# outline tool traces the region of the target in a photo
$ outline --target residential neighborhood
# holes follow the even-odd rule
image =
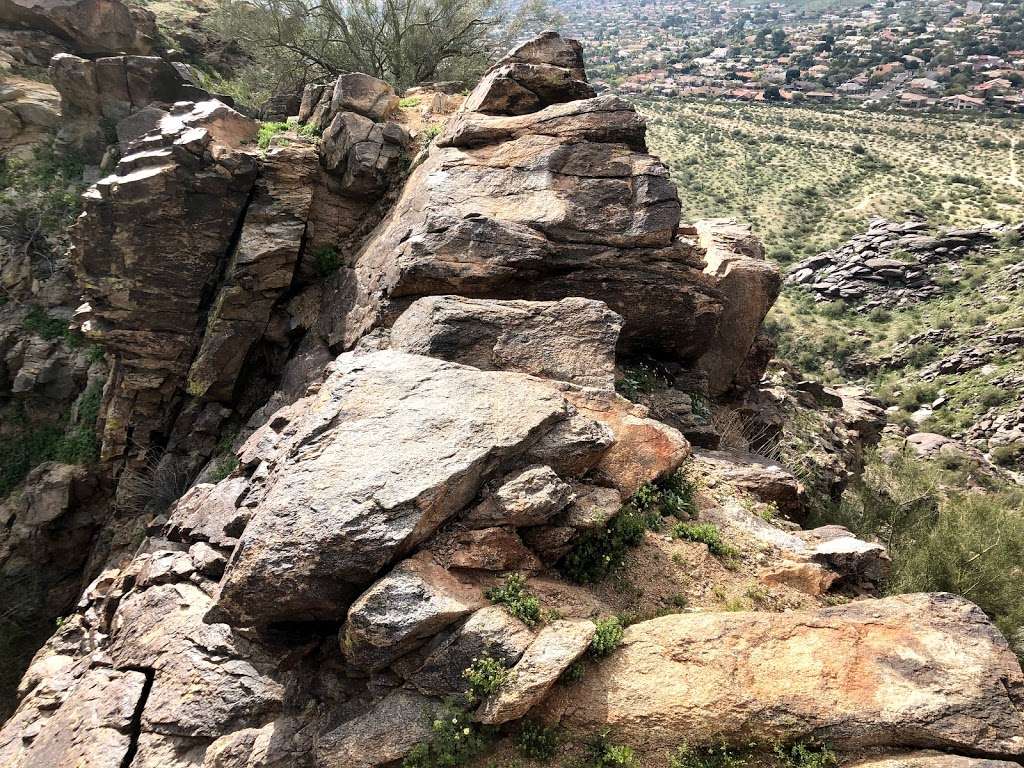
[[[557,6],[567,18],[569,31],[580,38],[587,50],[591,78],[599,89],[646,96],[723,98],[750,101],[859,104],[865,107],[953,111],[969,110],[1024,111],[1024,11],[1020,2],[981,2],[977,0],[880,0],[870,3],[837,2],[830,6],[812,1],[752,3],[729,0],[711,4],[697,0],[567,0]]]

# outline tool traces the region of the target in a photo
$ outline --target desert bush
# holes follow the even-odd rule
[[[526,578],[521,574],[513,573],[508,575],[502,585],[490,588],[485,591],[485,597],[494,603],[501,605],[513,616],[519,619],[529,626],[536,626],[541,620],[540,600],[526,590]]]
[[[559,741],[559,732],[557,728],[552,726],[547,726],[527,720],[523,722],[516,737],[515,742],[518,752],[525,758],[546,762],[552,759],[556,754]]]
[[[622,643],[624,632],[621,622],[618,617],[610,617],[596,622],[596,631],[588,649],[591,655],[598,658],[608,656]]]
[[[561,570],[569,579],[578,583],[595,583],[623,567],[628,550],[642,542],[647,527],[644,515],[628,505],[601,530],[584,533],[561,562]]]
[[[634,751],[629,746],[612,744],[610,740],[610,734],[609,730],[603,730],[589,741],[586,746],[584,764],[586,768],[634,768],[639,765]]]
[[[1018,444],[1010,444],[993,447],[990,451],[991,460],[996,464],[1003,467],[1012,467],[1020,463],[1024,456],[1024,445]]]
[[[685,744],[679,747],[669,760],[669,768],[743,768],[749,763],[749,750],[733,748],[723,743],[714,745],[706,745],[702,747],[695,747]]]
[[[493,729],[476,724],[468,714],[448,701],[440,710],[426,712],[425,717],[431,734],[427,741],[416,746],[402,762],[402,768],[457,768],[465,765],[483,752],[493,738]]]

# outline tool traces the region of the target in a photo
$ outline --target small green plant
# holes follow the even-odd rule
[[[468,686],[466,693],[467,703],[473,705],[501,690],[510,678],[510,670],[499,661],[488,655],[478,658],[474,658],[470,666],[464,670],[463,676]]]
[[[559,733],[557,727],[547,726],[527,720],[523,722],[515,740],[516,748],[522,757],[537,760],[544,762],[550,761],[556,754],[559,741]]]
[[[611,617],[597,621],[595,634],[590,644],[589,651],[593,657],[604,657],[609,655],[622,643],[624,636],[624,631],[621,621],[616,617]]]
[[[297,131],[301,136],[308,138],[319,138],[323,132],[323,127],[316,123],[306,123],[298,128]]]
[[[615,386],[618,393],[630,400],[636,400],[641,394],[648,393],[664,387],[666,383],[663,377],[659,375],[651,365],[642,362],[633,366],[625,367],[622,378],[616,381]]]
[[[274,136],[286,131],[290,128],[288,122],[265,122],[260,124],[257,140],[258,147],[262,150],[268,149]]]
[[[23,326],[25,330],[35,334],[46,340],[51,340],[68,335],[67,322],[58,318],[50,317],[40,306],[32,306],[23,321]]]
[[[644,515],[627,505],[602,529],[584,534],[562,561],[561,567],[564,574],[570,579],[579,583],[593,583],[599,581],[622,568],[629,549],[640,544],[647,529]]]
[[[476,725],[465,712],[448,702],[438,711],[425,713],[430,732],[430,736],[427,742],[417,745],[402,762],[402,768],[458,768],[465,765],[475,757],[481,754],[490,742],[493,736],[492,729]]]
[[[424,127],[421,133],[424,139],[424,144],[429,143],[441,133],[443,129],[442,125],[438,123],[434,123]]]
[[[314,250],[311,255],[313,267],[319,276],[326,277],[335,272],[339,268],[341,263],[339,254],[335,248],[331,246],[323,246]]]
[[[724,744],[710,745],[699,747],[692,747],[686,744],[679,747],[669,760],[669,768],[744,768],[748,762],[749,750],[743,750],[730,747]]]
[[[502,605],[508,613],[524,622],[527,626],[534,627],[541,621],[541,611],[539,599],[526,590],[526,578],[521,574],[513,573],[508,575],[501,586],[491,587],[485,591],[485,597],[494,603]]]
[[[735,557],[739,554],[737,550],[722,539],[721,533],[717,526],[711,523],[680,522],[673,529],[672,534],[674,538],[705,544],[710,552],[717,557],[729,558]]]
[[[420,105],[422,99],[418,96],[413,96],[409,97],[400,98],[399,107],[403,109],[413,108]]]
[[[779,768],[834,768],[838,762],[837,756],[832,750],[821,744],[810,741],[802,741],[787,745],[776,745],[773,751]]]
[[[629,746],[612,744],[609,737],[610,731],[605,729],[589,741],[586,747],[586,753],[585,764],[586,768],[634,768],[639,765],[635,753]]]

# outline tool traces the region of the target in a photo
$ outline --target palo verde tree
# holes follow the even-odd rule
[[[536,28],[556,22],[542,0],[519,4],[515,13],[506,9],[505,0],[221,0],[214,22],[223,37],[237,40],[253,60],[252,72],[266,83],[301,83],[329,78],[343,72],[359,71],[384,79],[401,89],[416,83],[446,78],[461,79],[478,75],[494,55],[528,27]]]

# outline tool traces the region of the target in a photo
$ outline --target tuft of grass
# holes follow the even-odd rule
[[[411,97],[405,97],[400,99],[399,103],[399,107],[403,109],[413,108],[420,105],[421,101],[421,97],[417,96],[413,96]]]
[[[631,747],[624,745],[617,745],[610,742],[610,730],[605,729],[591,739],[586,745],[584,762],[585,768],[635,768],[640,765],[634,751]]]
[[[673,538],[702,543],[706,545],[711,553],[717,557],[728,558],[733,558],[739,555],[738,550],[725,542],[718,527],[711,523],[680,522],[673,528],[672,533]]]
[[[526,590],[526,578],[521,574],[513,573],[506,576],[504,583],[500,586],[488,588],[484,593],[485,597],[495,603],[503,606],[508,613],[522,621],[528,626],[535,627],[541,620],[541,612],[539,599]]]
[[[286,122],[278,122],[272,121],[270,122],[264,122],[260,124],[257,140],[258,147],[262,150],[268,150],[273,137],[288,130],[291,126]]]

